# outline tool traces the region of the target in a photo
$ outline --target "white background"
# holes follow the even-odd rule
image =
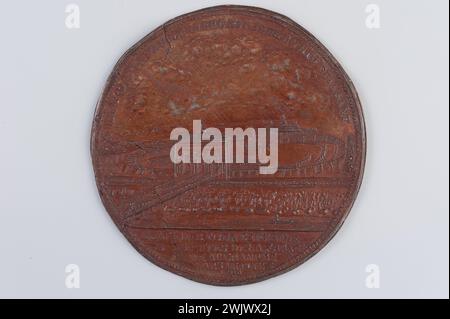
[[[90,128],[96,102],[108,75],[123,52],[145,35],[170,18],[196,9],[224,3],[220,1],[73,0],[81,9],[81,29],[65,28],[66,1],[2,1],[0,5],[0,151],[0,297],[122,297],[195,298],[199,297],[270,298],[356,297],[361,298],[397,297],[449,297],[449,146],[448,1],[374,0],[330,1],[234,1],[234,3],[260,6],[288,16],[312,32],[338,59],[351,77],[361,97],[366,119],[368,142],[367,164],[362,188],[353,210],[337,235],[321,252],[299,268],[265,282],[239,287],[215,287],[193,282],[158,268],[139,255],[115,227],[101,204],[94,180],[89,151]],[[65,265],[77,263],[81,271],[81,289],[65,288]],[[366,264],[378,264],[381,271],[381,286],[378,290],[365,288]],[[367,29],[365,6],[373,2],[380,6],[381,29]]]

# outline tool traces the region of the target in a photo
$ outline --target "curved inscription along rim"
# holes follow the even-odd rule
[[[285,16],[259,8],[238,6],[219,6],[194,12],[175,18],[152,32],[126,52],[116,65],[108,80],[96,110],[91,137],[91,152],[98,189],[104,205],[121,232],[142,255],[160,267],[195,281],[217,285],[236,285],[257,282],[287,271],[301,264],[320,250],[334,235],[345,219],[356,197],[362,179],[366,150],[364,121],[359,100],[351,81],[336,60],[310,33]],[[201,119],[205,127],[278,127],[280,136],[280,170],[271,177],[260,176],[235,169],[230,173],[211,173],[203,166],[195,168],[186,164],[175,167],[169,160],[169,135],[172,128],[185,127],[192,131],[192,119]]]

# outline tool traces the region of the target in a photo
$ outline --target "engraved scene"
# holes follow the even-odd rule
[[[198,12],[170,22],[159,28],[134,47],[116,67],[106,87],[96,113],[92,138],[92,155],[97,182],[104,205],[121,231],[143,255],[159,266],[194,280],[219,285],[233,285],[257,281],[287,270],[309,258],[329,240],[346,216],[359,186],[364,150],[363,138],[364,130],[357,98],[348,81],[327,51],[302,29],[291,22],[263,11],[245,10],[241,7],[220,7],[215,10]],[[222,131],[227,127],[278,128],[278,169],[275,174],[263,175],[259,173],[259,164],[245,163],[172,163],[169,154],[174,142],[168,138],[174,127],[191,127],[194,119],[201,119],[205,127],[214,127]]]

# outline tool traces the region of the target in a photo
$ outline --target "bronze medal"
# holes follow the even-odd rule
[[[143,256],[160,267],[193,280],[214,285],[239,285],[263,280],[294,268],[319,251],[333,236],[342,224],[355,200],[362,178],[365,156],[365,131],[361,106],[351,81],[330,52],[308,32],[290,19],[279,14],[258,8],[235,6],[219,6],[198,11],[175,18],[152,32],[126,52],[114,68],[98,104],[92,129],[91,150],[97,185],[104,206],[122,233]],[[238,128],[257,135],[257,152],[251,157],[250,133],[239,148],[237,138],[234,144],[227,144],[226,131]],[[175,128],[182,128],[191,135],[185,149],[173,148],[181,139],[170,139]],[[205,137],[208,132],[220,134],[213,153]],[[227,151],[227,145],[231,145],[235,157],[221,161]],[[276,132],[277,148],[269,143],[269,132]],[[174,161],[172,155],[179,159],[185,150],[187,161]],[[271,162],[263,156],[269,154],[278,156]],[[208,160],[206,156],[213,154],[217,161]],[[238,160],[239,149],[246,155]]]

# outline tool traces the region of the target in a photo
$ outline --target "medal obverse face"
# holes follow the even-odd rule
[[[308,32],[289,18],[263,9],[237,6],[220,6],[189,13],[165,23],[136,44],[120,59],[109,78],[97,107],[92,130],[91,150],[96,180],[104,206],[121,232],[140,253],[156,265],[192,280],[215,285],[239,285],[263,280],[298,266],[320,250],[334,235],[345,219],[356,197],[362,178],[365,156],[365,132],[361,106],[351,81],[329,51]]]

